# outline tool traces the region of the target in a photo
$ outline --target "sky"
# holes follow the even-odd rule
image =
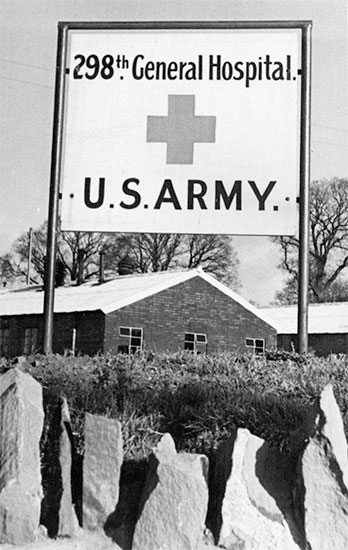
[[[311,180],[348,177],[348,105],[347,4],[346,0],[199,0],[146,0],[114,1],[108,0],[25,0],[2,0],[0,4],[0,147],[1,192],[0,213],[0,255],[9,250],[13,241],[30,227],[37,227],[47,218],[52,136],[57,30],[58,21],[204,21],[313,20],[311,139]],[[283,285],[284,275],[277,267],[281,259],[278,248],[265,237],[234,237],[233,242],[240,261],[241,295],[265,306],[274,299],[275,293]]]

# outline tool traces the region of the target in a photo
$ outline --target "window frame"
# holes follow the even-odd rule
[[[126,326],[118,326],[118,334],[121,339],[127,338],[128,341],[127,344],[128,353],[134,353],[143,349],[143,342],[144,338],[143,333],[143,328],[138,327]],[[136,340],[140,340],[140,344],[138,345],[133,342]],[[126,347],[125,344],[119,346],[119,348]],[[134,331],[140,332],[140,334],[134,334]]]
[[[184,350],[193,352],[194,353],[207,353],[208,338],[206,333],[184,332]],[[199,340],[198,337],[203,337],[203,340]]]
[[[245,345],[247,349],[252,349],[254,354],[260,355],[265,353],[266,345],[266,340],[263,338],[256,338],[246,337],[245,340]],[[262,343],[260,346],[260,342]]]

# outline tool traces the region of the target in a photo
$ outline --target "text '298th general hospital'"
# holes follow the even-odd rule
[[[301,73],[301,34],[299,29],[155,30],[124,29],[112,31],[70,31],[66,76],[62,178],[62,228],[68,230],[139,232],[254,234],[294,234],[297,226],[299,163]]]

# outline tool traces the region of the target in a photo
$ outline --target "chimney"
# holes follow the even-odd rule
[[[104,260],[105,254],[104,250],[101,250],[99,253],[100,260],[99,263],[99,284],[101,284],[105,282],[104,267]]]
[[[56,287],[63,286],[65,281],[66,271],[65,265],[64,264],[60,258],[57,258],[55,266],[55,285]]]
[[[83,274],[84,260],[84,250],[79,248],[77,258],[78,266],[78,270],[77,285],[79,285],[83,284],[84,280]]]
[[[128,255],[127,255],[122,258],[118,264],[118,272],[120,276],[125,275],[130,275],[134,273],[135,269],[135,261]]]

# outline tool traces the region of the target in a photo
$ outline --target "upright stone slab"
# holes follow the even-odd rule
[[[70,425],[70,415],[67,400],[63,396],[61,406],[61,422],[60,447],[59,460],[61,471],[62,491],[58,516],[58,536],[73,536],[78,532],[79,528],[78,522],[74,507],[72,503],[71,478],[72,456],[71,428]]]
[[[140,516],[136,525],[133,540],[132,550],[197,550],[201,543],[203,537],[205,516],[207,511],[208,497],[207,475],[208,471],[208,460],[205,456],[185,453],[177,454],[173,440],[169,434],[165,434],[150,459],[150,467],[142,499]]]
[[[42,402],[42,386],[28,374],[24,373],[16,368],[12,368],[0,377],[0,527],[0,543],[22,544],[34,540],[39,526],[42,491],[41,483],[39,442],[42,433],[44,416]]]
[[[292,507],[292,485],[295,466],[277,451],[272,449],[261,439],[253,435],[246,429],[238,429],[235,436],[226,442],[220,449],[215,466],[215,485],[220,491],[220,498],[215,498],[218,503],[220,499],[221,511],[217,506],[214,511],[216,518],[220,518],[219,524],[213,526],[213,531],[219,545],[229,550],[240,548],[244,550],[299,550],[303,541],[303,535],[300,528],[295,523]]]
[[[119,482],[123,456],[121,425],[117,419],[109,419],[105,417],[86,413],[85,420],[85,449],[83,467],[83,527],[90,529],[102,528],[108,517],[115,509],[119,495]]]
[[[313,409],[305,423],[309,432],[305,448],[299,460],[299,466],[296,495],[297,505],[303,510],[306,538],[311,550],[340,550],[348,548],[348,471],[347,442],[345,437],[341,415],[333,393],[332,385],[327,385],[314,404]]]

